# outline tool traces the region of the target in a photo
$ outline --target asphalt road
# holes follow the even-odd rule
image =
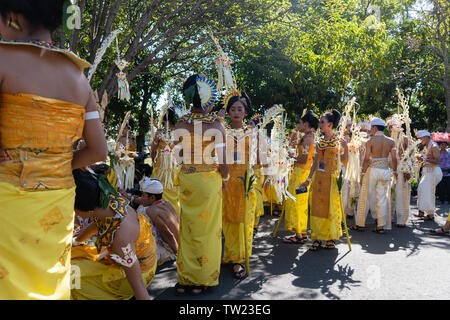
[[[345,235],[341,239],[334,250],[321,249],[316,252],[307,251],[312,242],[303,245],[285,244],[281,240],[291,233],[283,231],[283,222],[275,239],[271,236],[279,218],[267,214],[261,217],[258,231],[254,239],[253,254],[250,259],[251,275],[242,280],[232,278],[231,265],[223,265],[218,286],[196,296],[185,295],[176,297],[174,286],[177,282],[176,263],[168,263],[159,267],[154,279],[148,289],[151,297],[156,300],[317,300],[449,300],[450,277],[448,273],[450,265],[450,236],[437,236],[430,233],[427,229],[440,227],[445,223],[450,207],[448,203],[442,204],[436,199],[437,207],[435,222],[425,222],[412,217],[405,228],[400,229],[395,227],[383,235],[370,232],[375,226],[374,221],[368,218],[366,232],[350,231],[352,251],[349,251]],[[416,213],[417,209],[414,198],[411,204],[412,212]],[[348,220],[348,225],[353,225],[353,220]]]

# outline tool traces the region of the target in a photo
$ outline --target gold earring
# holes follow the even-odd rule
[[[8,27],[12,27],[14,29],[18,31],[21,31],[22,30],[19,24],[14,21],[13,22],[11,17],[8,23]]]

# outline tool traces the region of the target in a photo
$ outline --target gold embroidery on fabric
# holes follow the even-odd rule
[[[217,269],[216,271],[209,276],[215,281],[218,279],[219,275],[219,273]]]
[[[56,225],[60,223],[63,219],[63,215],[58,207],[55,207],[43,218],[39,221],[42,227],[44,232],[46,233],[50,230]]]
[[[207,257],[204,255],[200,257],[197,260],[200,266],[202,267],[204,266],[209,262]]]
[[[199,215],[201,216],[199,216],[201,220],[205,223],[209,220],[211,216],[209,212],[206,210],[205,210]]]
[[[0,267],[0,280],[5,278],[9,273],[6,268],[5,268],[1,266]]]
[[[59,263],[60,261],[61,265],[66,266],[68,259],[67,260],[68,255],[70,252],[71,248],[71,244],[68,244],[65,248],[62,254],[59,259]]]

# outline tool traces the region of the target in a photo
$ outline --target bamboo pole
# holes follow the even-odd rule
[[[246,272],[248,276],[250,275],[249,260],[248,236],[248,208],[249,192],[248,188],[249,184],[250,166],[250,161],[247,168],[247,172],[245,176],[245,183],[244,190],[245,188],[244,216],[244,239],[245,243],[244,247],[245,249],[245,262]]]
[[[282,212],[279,219],[276,227],[273,234],[273,238],[275,238],[277,233],[282,220],[284,218],[285,210],[285,205],[283,204]]]

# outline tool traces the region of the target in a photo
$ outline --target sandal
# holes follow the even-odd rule
[[[432,229],[428,230],[433,234],[438,235],[448,235],[450,233],[449,231],[445,231],[443,227],[436,229]],[[438,230],[440,231],[437,231]]]
[[[313,243],[313,245],[308,249],[312,251],[317,251],[320,247],[321,249],[321,241],[317,240],[316,239]]]
[[[350,230],[361,231],[361,232],[365,231],[365,227],[361,227],[357,225],[353,225],[355,226],[350,227]]]
[[[385,232],[384,228],[379,229],[377,228],[373,230],[372,231],[378,234],[385,234]]]
[[[285,239],[283,239],[283,243],[292,244],[302,244],[306,243],[308,239],[307,236],[303,237],[299,237],[296,235]]]
[[[335,241],[333,240],[328,240],[326,243],[325,248],[328,249],[335,249]]]
[[[404,228],[407,226],[404,224],[396,224],[396,227],[399,228]]]
[[[244,278],[247,275],[245,270],[245,266],[243,264],[237,263],[233,265],[233,274],[234,278],[239,280]],[[237,271],[234,270],[235,266],[240,266],[241,268],[241,270]]]
[[[198,295],[207,291],[208,287],[206,286],[192,286],[191,289],[190,293],[194,295]],[[198,290],[196,291],[193,290]]]
[[[434,221],[435,217],[434,219],[434,216],[431,216],[427,215],[423,217],[422,220],[425,221]]]
[[[190,288],[190,287],[186,285],[182,285],[178,283],[176,283],[175,287],[176,293],[176,295],[183,295],[187,293],[188,293],[188,292]],[[180,291],[180,289],[182,290],[184,291]]]

